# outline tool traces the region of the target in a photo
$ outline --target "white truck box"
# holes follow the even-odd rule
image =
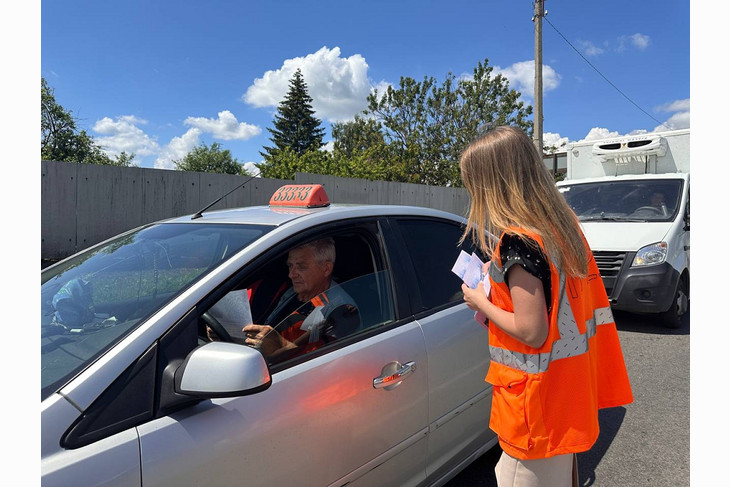
[[[581,142],[567,147],[567,177],[557,185],[580,220],[583,230],[596,259],[612,308],[633,313],[647,313],[656,315],[669,327],[679,327],[689,304],[690,254],[689,156],[690,132],[683,130]]]

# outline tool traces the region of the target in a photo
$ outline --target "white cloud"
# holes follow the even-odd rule
[[[494,74],[501,74],[509,80],[511,88],[517,90],[525,97],[530,98],[534,98],[534,79],[535,75],[534,68],[534,60],[529,60],[518,62],[506,68],[501,68],[497,65],[494,69]],[[555,70],[548,65],[543,64],[542,74],[543,80],[543,94],[558,87],[560,83],[561,77]]]
[[[383,96],[387,91],[389,87],[395,87],[392,83],[384,81],[380,81],[380,82],[373,86],[371,90],[372,91],[376,91],[378,100],[382,99]]]
[[[636,129],[624,134],[601,127],[593,127],[586,136],[577,142],[619,137],[625,135],[639,135],[654,132],[661,132],[669,130],[676,130],[690,128],[690,99],[677,100],[655,107],[655,111],[660,112],[673,113],[662,125],[658,125],[651,130],[641,129]],[[559,152],[561,145],[574,142],[566,138],[554,133],[543,133],[544,146],[557,145]]]
[[[181,159],[200,143],[201,129],[193,127],[180,137],[175,137],[163,148],[153,166],[159,169],[174,169],[174,161]]]
[[[235,116],[230,111],[226,110],[218,113],[218,119],[211,119],[203,117],[188,117],[184,123],[192,128],[179,137],[173,137],[167,145],[161,146],[158,142],[143,131],[138,125],[145,125],[146,121],[131,115],[118,117],[114,120],[108,117],[104,117],[96,122],[93,127],[93,131],[103,136],[94,139],[109,156],[116,156],[123,151],[138,156],[133,162],[139,165],[141,157],[150,156],[156,156],[153,167],[163,169],[174,169],[174,161],[181,159],[200,143],[203,133],[210,133],[215,138],[225,140],[245,140],[261,133],[261,129],[256,126],[237,121]]]
[[[643,50],[647,49],[650,43],[650,36],[639,33],[636,33],[631,35],[626,36],[622,36],[618,38],[619,45],[618,47],[618,51],[624,51],[628,46],[632,46],[639,50]]]
[[[203,132],[211,133],[214,138],[224,140],[246,140],[260,134],[262,129],[255,125],[248,124],[244,122],[239,123],[235,116],[227,109],[218,113],[218,118],[214,119],[202,117],[188,117],[184,122],[185,125],[194,127],[199,129]]]
[[[313,54],[285,60],[280,69],[267,71],[261,78],[257,78],[252,85],[248,87],[242,98],[247,103],[257,107],[277,107],[284,98],[289,88],[289,82],[297,69],[301,69],[317,117],[331,121],[342,121],[352,119],[354,115],[366,108],[367,103],[366,99],[374,86],[367,77],[368,65],[362,55],[356,54],[346,58],[342,57],[339,47],[329,49],[325,46]],[[378,86],[379,90],[384,86],[381,82]]]
[[[152,155],[157,153],[160,149],[158,143],[137,126],[146,124],[146,121],[130,115],[119,117],[115,120],[105,117],[97,121],[92,128],[93,131],[102,135],[102,137],[96,137],[95,140],[104,150],[108,155],[117,156],[123,151],[129,154],[133,153],[139,156]]]
[[[259,170],[259,169],[255,164],[257,163],[251,162],[246,162],[242,164],[242,165],[247,172],[253,176],[258,176]]]
[[[595,45],[589,41],[584,41],[582,40],[577,42],[581,48],[583,53],[588,56],[596,56],[601,54],[605,51],[603,49]]]
[[[543,135],[543,146],[554,147],[556,148],[557,152],[561,152],[565,150],[565,146],[569,141],[568,137],[562,137],[556,133],[545,132]]]
[[[684,99],[680,100],[677,100],[667,103],[656,108],[657,111],[671,113],[673,114],[661,125],[655,127],[654,131],[661,131],[670,129],[675,130],[682,129],[690,127],[690,99]]]
[[[674,113],[670,118],[665,121],[663,125],[656,126],[654,131],[664,131],[669,129],[674,130],[684,129],[690,127],[690,111]]]
[[[669,112],[682,111],[690,111],[690,98],[686,99],[678,100],[661,105],[656,108],[659,111]]]
[[[614,131],[610,131],[606,128],[594,127],[589,132],[581,141],[586,141],[595,140],[618,137],[620,135],[619,132]]]

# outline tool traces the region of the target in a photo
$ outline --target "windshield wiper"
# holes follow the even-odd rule
[[[598,216],[579,217],[579,221],[602,221],[625,222],[645,222],[649,220],[642,218],[620,217],[609,216],[605,216],[602,215]]]

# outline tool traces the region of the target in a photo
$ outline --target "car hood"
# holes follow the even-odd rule
[[[672,226],[672,222],[611,222],[602,221],[598,222],[585,222],[581,223],[585,235],[592,250],[625,251],[635,251],[644,246],[663,240]]]

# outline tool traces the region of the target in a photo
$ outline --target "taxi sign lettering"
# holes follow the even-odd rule
[[[269,203],[270,206],[297,207],[321,207],[328,206],[330,202],[323,186],[319,184],[310,184],[306,185],[285,185],[278,189],[272,196]]]

